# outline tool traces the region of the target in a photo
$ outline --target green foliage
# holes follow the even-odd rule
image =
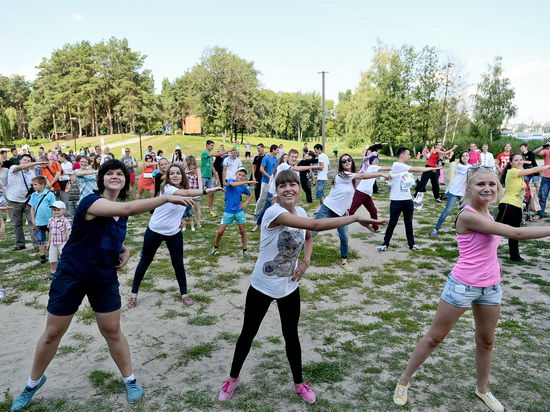
[[[514,116],[517,111],[517,107],[512,103],[516,93],[512,87],[509,79],[503,77],[502,58],[499,56],[495,57],[493,65],[488,65],[488,72],[483,74],[481,82],[478,85],[478,90],[475,97],[474,116],[476,124],[476,131],[480,136],[492,138],[500,135],[500,129],[504,121]]]

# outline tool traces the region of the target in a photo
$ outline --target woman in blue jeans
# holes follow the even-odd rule
[[[361,179],[369,179],[379,177],[385,177],[389,179],[389,175],[378,172],[374,173],[356,173],[355,163],[349,154],[344,154],[339,158],[338,172],[333,181],[333,185],[329,194],[324,200],[316,216],[316,219],[339,217],[346,215],[350,207],[354,196],[355,190],[354,180]],[[341,265],[346,271],[352,271],[352,269],[348,264],[347,260],[348,254],[348,239],[347,234],[348,230],[348,226],[342,226],[337,229],[340,241],[340,255],[342,260]]]
[[[167,203],[155,209],[144,235],[144,242],[139,263],[136,268],[133,281],[131,295],[127,305],[129,309],[135,308],[137,304],[137,296],[141,282],[158,249],[164,240],[170,254],[171,260],[179,287],[183,304],[188,306],[194,303],[187,293],[187,285],[185,271],[183,263],[183,248],[182,219],[187,207],[169,203]],[[194,197],[208,193],[212,193],[223,189],[219,187],[200,190],[196,189],[188,190],[188,183],[184,168],[181,164],[173,164],[166,170],[166,182],[161,193],[161,197],[174,195]]]
[[[466,177],[468,169],[471,166],[468,162],[470,158],[469,151],[463,151],[460,156],[459,163],[456,167],[455,171],[455,175],[450,183],[446,194],[447,200],[444,210],[441,213],[435,227],[431,233],[431,236],[437,236],[439,231],[450,212],[461,199],[464,195],[466,182]]]

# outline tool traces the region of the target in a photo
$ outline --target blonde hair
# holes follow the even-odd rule
[[[473,178],[478,175],[484,173],[490,174],[495,180],[497,184],[497,191],[490,203],[496,203],[502,198],[504,191],[503,187],[498,178],[497,174],[491,169],[483,167],[473,168],[468,169],[467,174],[466,182],[465,193],[462,199],[463,203],[467,204],[471,204],[472,198],[471,187],[473,184]]]

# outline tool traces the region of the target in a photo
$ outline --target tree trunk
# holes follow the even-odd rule
[[[226,140],[227,130],[225,127],[222,132],[222,134],[223,142],[226,143]]]
[[[94,127],[95,127],[94,131],[94,135],[97,136],[99,135],[98,120],[98,113],[96,104],[94,103],[93,107],[94,119]]]
[[[186,118],[184,109],[183,108],[181,112],[182,126],[182,135],[185,135],[185,118]]]
[[[108,121],[109,133],[112,134],[114,133],[113,123],[111,106],[110,103],[108,103],[107,108],[107,115]]]
[[[53,123],[54,133],[54,140],[57,140],[57,128],[55,114],[52,114]]]

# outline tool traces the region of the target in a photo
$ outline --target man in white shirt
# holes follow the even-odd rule
[[[236,173],[239,169],[243,167],[242,163],[238,155],[237,148],[233,147],[230,153],[230,156],[224,159],[223,164],[223,181],[224,187],[228,179],[236,179]]]
[[[32,187],[32,179],[35,175],[34,169],[36,166],[49,165],[48,161],[37,162],[33,162],[31,156],[27,154],[23,154],[20,160],[20,164],[11,166],[8,173],[8,182],[6,196],[8,204],[11,207],[10,214],[15,236],[16,244],[11,250],[16,251],[25,249],[25,236],[23,228],[23,216],[24,214],[29,225],[30,233],[33,244],[36,242],[31,223],[30,207],[27,203],[28,190]]]
[[[390,211],[390,219],[385,233],[383,245],[377,247],[378,252],[383,252],[387,250],[400,215],[403,212],[407,240],[409,249],[416,251],[421,249],[415,243],[413,229],[413,219],[414,205],[410,189],[416,181],[410,172],[418,172],[422,173],[437,170],[437,167],[412,167],[407,165],[410,159],[410,149],[403,147],[399,147],[396,152],[397,161],[393,163],[391,170]]]
[[[323,147],[321,144],[317,144],[313,147],[315,151],[318,156],[318,163],[322,168],[318,173],[317,177],[316,186],[316,199],[322,204],[325,197],[324,190],[326,183],[328,179],[328,171],[330,167],[330,162],[328,157],[323,151]]]
[[[490,167],[494,169],[495,167],[495,161],[494,157],[492,153],[488,151],[488,144],[483,144],[482,147],[482,152],[481,152],[479,157],[480,165],[484,167]]]

